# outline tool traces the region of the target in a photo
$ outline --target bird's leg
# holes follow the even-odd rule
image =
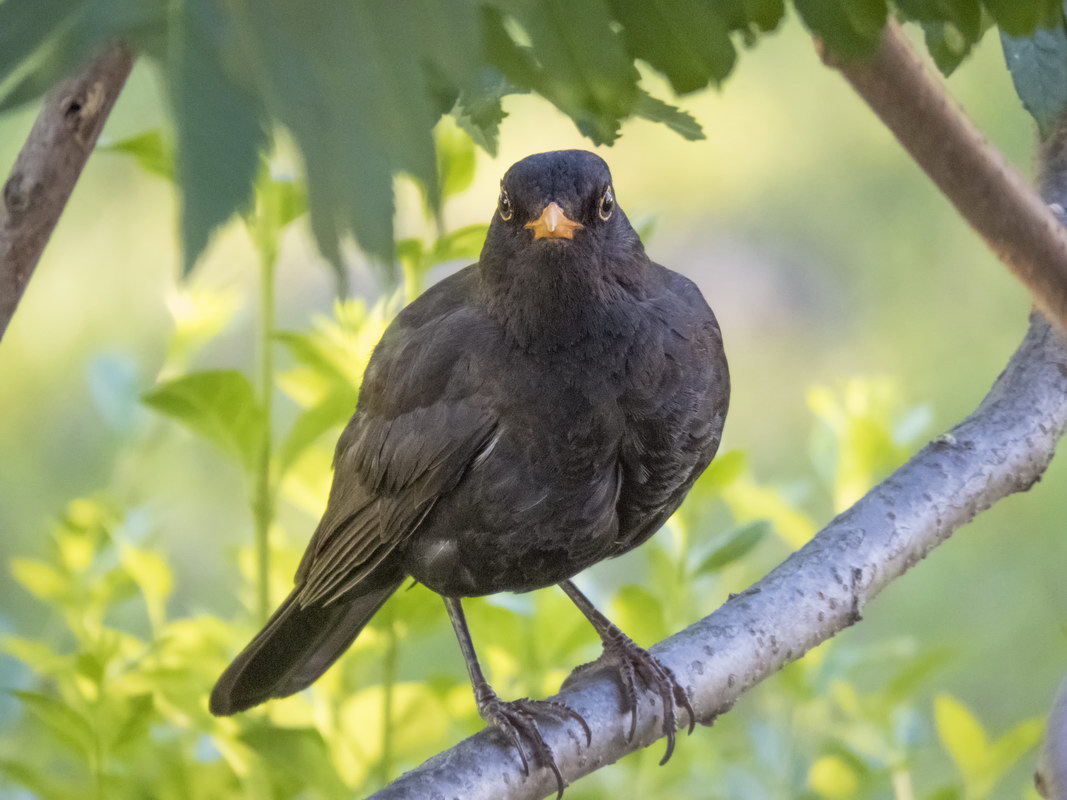
[[[673,753],[678,722],[674,703],[686,710],[689,718],[688,730],[691,734],[695,726],[695,714],[687,691],[679,684],[671,670],[635,642],[603,615],[569,579],[558,584],[591,623],[602,639],[604,651],[599,660],[577,667],[573,675],[596,665],[610,663],[617,665],[625,699],[632,715],[628,737],[631,741],[636,732],[638,695],[636,681],[638,677],[650,688],[659,694],[663,708],[663,731],[667,738],[667,750],[660,764],[666,763]]]
[[[591,730],[582,716],[564,704],[553,701],[523,698],[512,701],[501,701],[484,676],[477,657],[459,598],[442,597],[464,656],[479,712],[483,719],[500,730],[509,738],[519,755],[525,776],[530,774],[529,760],[522,739],[527,739],[537,760],[554,773],[560,798],[566,785],[551,749],[541,734],[536,722],[537,716],[549,716],[561,721],[572,719],[578,722],[584,730],[588,746],[591,742]]]

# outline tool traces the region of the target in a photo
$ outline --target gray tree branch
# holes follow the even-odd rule
[[[1043,474],[1067,425],[1067,339],[1036,311],[1024,340],[975,413],[931,443],[754,586],[729,600],[715,612],[651,648],[689,690],[700,722],[710,724],[752,686],[858,620],[865,604],[964,524],[1007,495],[1029,489]],[[1067,322],[1067,240],[1046,206],[966,120],[916,58],[893,25],[878,56],[866,64],[841,67],[848,78],[979,233],[1031,289],[1039,306]],[[556,793],[553,774],[541,768],[525,779],[513,748],[488,729],[434,757],[372,796],[376,800],[427,798],[475,800],[530,800]],[[586,717],[594,735],[588,748],[576,726],[546,722],[543,729],[565,779],[571,782],[659,739],[662,709],[653,693],[642,694],[637,735],[627,742],[628,718],[616,680],[609,672],[583,673],[555,697]],[[1046,172],[1067,162],[1045,152],[1041,184],[1047,192],[1067,182]],[[1064,205],[1067,198],[1049,195],[1045,199]]]
[[[840,62],[824,51],[823,60],[836,67],[980,236],[1032,294],[1035,304],[1067,332],[1067,233],[1028,182],[989,144],[907,41],[896,22],[889,21],[880,48],[870,61]],[[1049,141],[1060,147],[1055,134]]]
[[[6,331],[46,244],[64,208],[110,112],[131,70],[133,58],[128,48],[116,44],[90,62],[77,74],[65,80],[49,93],[3,188],[3,201],[0,205],[0,341]]]

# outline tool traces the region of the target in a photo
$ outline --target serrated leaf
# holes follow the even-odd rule
[[[744,557],[756,547],[770,531],[770,524],[765,520],[759,520],[738,528],[724,543],[709,554],[696,568],[695,573],[700,574],[715,572]]]
[[[1015,38],[1002,32],[1001,39],[1006,61],[1017,93],[1026,108],[1036,121],[1042,137],[1048,136],[1055,122],[1067,106],[1067,33],[1061,25],[1059,28],[1038,30],[1027,37]]]
[[[642,59],[666,76],[677,93],[691,92],[705,87],[710,82],[720,82],[729,74],[736,60],[736,54],[726,25],[712,4],[695,0],[610,0],[611,11],[623,27],[622,34],[627,50],[632,57]]]
[[[251,469],[257,459],[265,434],[265,420],[250,383],[243,373],[233,370],[218,370],[193,373],[162,384],[144,395],[142,399],[148,406],[177,420],[192,431],[201,435],[238,461],[247,469]]]
[[[250,202],[260,154],[267,144],[266,126],[260,101],[252,91],[236,82],[224,66],[224,59],[232,60],[241,52],[236,46],[236,34],[217,0],[177,0],[172,6],[167,72],[169,91],[174,112],[176,137],[176,167],[181,196],[182,273],[188,275],[214,230]]]
[[[165,142],[160,130],[151,130],[119,141],[97,144],[97,151],[122,154],[132,157],[140,168],[149,173],[170,181],[175,181],[174,149]]]
[[[479,72],[481,76],[475,88],[465,89],[461,92],[451,113],[460,127],[465,130],[474,142],[495,158],[497,154],[499,127],[506,115],[502,107],[501,99],[507,94],[521,91],[510,84],[496,70],[486,67]]]
[[[532,53],[519,46],[511,37],[502,19],[492,13],[488,13],[486,31],[490,38],[488,56],[510,81],[524,88],[534,89],[570,116],[582,132],[597,144],[609,144],[617,138],[619,122],[631,113],[638,96],[638,73],[626,51],[608,8],[603,0],[569,3],[564,0],[503,0],[500,4],[518,24],[531,42]]]
[[[634,106],[634,114],[654,122],[662,123],[686,139],[691,141],[705,139],[702,127],[690,114],[641,91],[640,96]]]

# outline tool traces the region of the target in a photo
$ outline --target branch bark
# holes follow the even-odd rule
[[[67,79],[50,92],[3,188],[3,202],[0,206],[0,341],[6,331],[46,244],[64,208],[110,112],[132,68],[133,54],[123,45],[114,45],[84,67],[81,72]]]
[[[1035,304],[1067,332],[1067,234],[1056,218],[1064,215],[1064,203],[1059,201],[1055,215],[1023,177],[989,144],[905,39],[897,22],[888,22],[880,49],[869,61],[840,62],[823,50],[823,61],[836,67],[980,236],[1032,294]]]
[[[1025,339],[974,414],[927,446],[760,581],[709,616],[651,648],[689,690],[700,722],[710,724],[748,689],[857,620],[865,604],[974,516],[1009,494],[1029,489],[1043,474],[1067,425],[1067,338],[1040,313],[1033,312]],[[890,25],[875,59],[862,64],[836,65],[974,228],[1033,293],[1036,304],[1067,330],[1067,238],[1047,205],[978,133],[912,52],[894,23]],[[554,776],[542,768],[526,779],[512,747],[488,729],[436,756],[372,796],[376,800],[442,798],[531,800],[555,793]],[[587,748],[575,726],[545,722],[543,731],[566,780],[572,781],[659,739],[662,708],[654,694],[642,695],[637,735],[627,742],[628,719],[616,681],[610,673],[584,673],[555,697],[586,717],[594,735]],[[1049,201],[1066,206],[1067,156],[1046,151],[1040,183]]]

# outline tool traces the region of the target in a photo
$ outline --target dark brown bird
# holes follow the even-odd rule
[[[604,659],[617,665],[631,713],[631,738],[636,724],[636,680],[649,684],[662,697],[669,758],[677,725],[675,702],[694,718],[687,694],[671,673],[597,611],[569,579],[591,565],[639,546],[660,528],[716,453],[728,405],[729,377],[718,324],[694,283],[650,260],[616,200],[608,166],[593,153],[573,150],[530,155],[507,171],[480,261],[433,286],[398,315],[377,346],[364,376],[357,409],[338,441],[330,500],[296,575],[295,588],[262,630],[221,676],[210,698],[212,713],[228,715],[308,687],[346,650],[374,614],[408,576],[442,595],[463,652],[480,713],[514,742],[528,775],[527,748],[564,783],[534,719],[540,714],[575,720],[590,735],[584,719],[563,705],[543,701],[500,701],[482,674],[463,615],[460,598],[503,592],[525,592],[558,583],[604,640]]]

